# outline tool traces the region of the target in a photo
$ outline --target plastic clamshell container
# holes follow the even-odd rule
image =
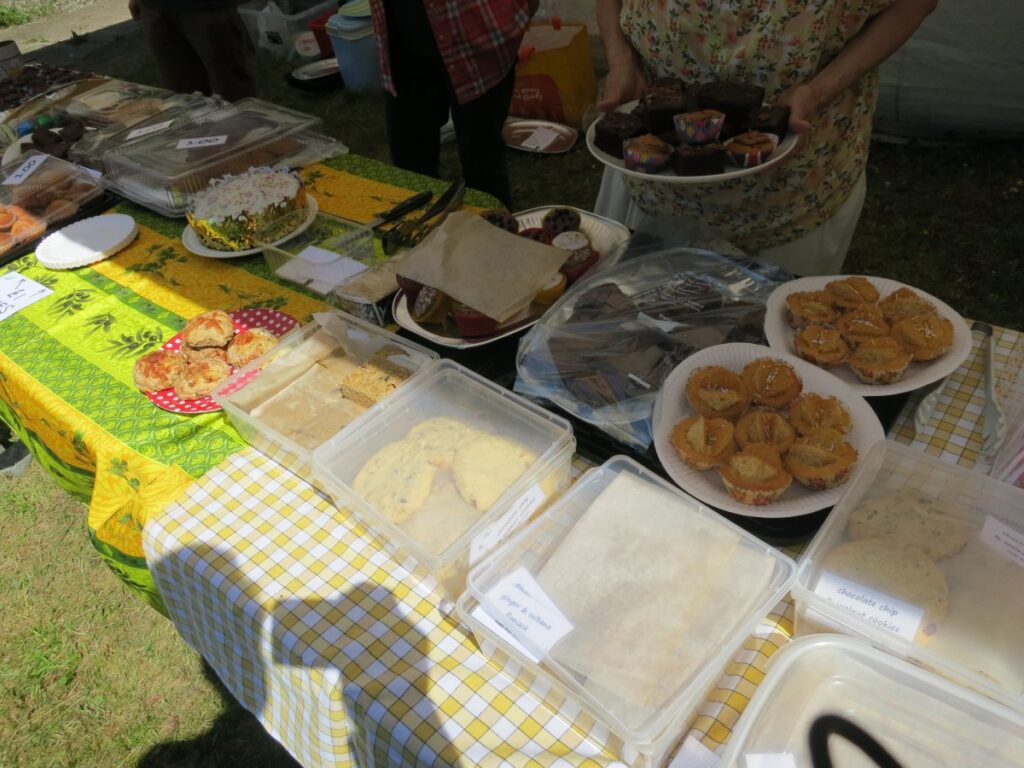
[[[794,590],[796,634],[835,632],[865,637],[886,650],[934,670],[958,684],[971,688],[1024,712],[1024,656],[1020,643],[1024,633],[1024,491],[890,441],[879,442],[860,463],[846,492],[800,560]],[[869,571],[863,571],[864,550],[893,546],[878,541],[902,533],[891,529],[893,519],[901,520],[903,537],[915,548],[912,555],[898,549],[873,560]],[[924,514],[925,523],[911,527]]]
[[[0,168],[0,233],[0,255],[18,245],[29,242],[43,234],[53,225],[66,221],[76,215],[81,207],[103,193],[103,188],[99,181],[87,171],[73,164],[52,156],[33,151]]]
[[[167,216],[184,216],[190,196],[206,188],[210,180],[229,174],[242,173],[252,167],[294,167],[346,150],[342,145],[317,132],[320,126],[318,118],[255,99],[244,99],[221,109],[193,114],[168,128],[124,147],[112,149],[102,156],[108,182],[121,194],[138,203]]]
[[[418,379],[367,411],[358,421],[317,449],[313,456],[313,476],[332,494],[339,505],[350,504],[354,512],[388,541],[394,551],[409,555],[432,577],[443,600],[453,601],[463,589],[468,568],[529,520],[534,513],[569,485],[575,442],[569,423],[451,361],[441,360],[431,363]],[[411,469],[421,482],[423,470],[430,479],[420,506],[400,522],[394,522],[376,500],[356,492],[358,474],[383,448],[393,452],[398,441],[412,453],[403,454],[398,466]],[[493,456],[476,441],[495,437],[512,441],[532,454],[532,461],[518,477],[501,470],[510,464],[502,458],[481,466],[472,459]],[[455,480],[458,466],[466,462],[476,474],[461,489]],[[484,479],[487,490],[474,497],[468,483],[480,483],[482,474],[496,475]],[[384,478],[388,488],[397,488],[398,479]],[[470,445],[474,451],[457,452]]]
[[[280,57],[287,57],[294,53],[294,44],[297,37],[307,31],[310,23],[319,17],[337,10],[337,2],[333,0],[284,4],[286,9],[295,11],[291,13],[284,12],[268,0],[251,0],[240,5],[238,11],[246,26],[255,48],[269,51]]]
[[[349,315],[335,311],[316,315],[314,321],[289,333],[270,351],[236,372],[213,393],[214,398],[246,441],[297,474],[309,477],[314,449],[345,429],[366,410],[366,406],[345,397],[338,382],[387,346],[394,351],[387,361],[412,372],[399,389],[403,388],[420,375],[425,365],[438,357],[435,353]]]
[[[96,127],[104,127],[133,118],[142,119],[162,111],[164,101],[172,95],[172,91],[120,80],[111,80],[69,100],[59,111],[69,117],[78,118],[88,125]]]
[[[765,676],[732,733],[721,759],[722,768],[760,768],[768,765],[783,768],[812,765],[807,736],[813,723],[820,715],[833,714],[846,718],[875,738],[904,767],[955,766],[962,768],[1024,768],[1024,716],[980,696],[966,691],[937,676],[883,652],[862,640],[834,635],[816,635],[792,641],[773,656]],[[875,768],[876,764],[848,743],[834,737],[829,745],[834,764],[846,768]]]
[[[258,232],[256,237],[269,267],[277,277],[301,286],[334,306],[381,326],[386,318],[376,303],[397,288],[393,271],[385,268],[388,259],[375,252],[373,231],[364,225],[324,213],[318,213],[310,226],[294,237],[274,246]],[[295,211],[268,225],[269,233],[294,230],[306,213]]]
[[[69,148],[68,156],[71,161],[98,170],[103,170],[102,156],[109,150],[123,147],[170,127],[181,118],[200,116],[206,112],[224,108],[228,104],[218,97],[208,97],[198,94],[177,94],[163,101],[161,110],[150,115],[133,114],[118,122],[89,133]]]
[[[569,491],[525,529],[471,571],[457,607],[461,621],[472,629],[484,653],[515,677],[557,711],[570,712],[587,730],[598,728],[625,764],[649,767],[662,765],[738,648],[787,591],[795,572],[794,562],[629,459],[619,456],[586,473]]]

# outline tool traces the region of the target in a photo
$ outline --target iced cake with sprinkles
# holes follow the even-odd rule
[[[214,181],[192,201],[187,217],[192,228],[203,244],[210,248],[223,251],[238,251],[255,247],[255,233],[292,211],[305,207],[305,193],[297,174],[258,167],[240,175],[228,175]],[[296,226],[295,217],[289,217],[289,226]],[[288,232],[281,232],[280,237],[286,236]]]

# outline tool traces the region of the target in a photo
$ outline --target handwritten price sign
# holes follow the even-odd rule
[[[4,179],[3,184],[11,186],[20,184],[42,165],[48,160],[48,155],[37,154],[31,156],[20,166],[13,172]]]
[[[173,123],[170,120],[130,131],[125,138],[128,140],[132,140],[165,130],[167,128]]]
[[[177,149],[189,149],[222,145],[227,143],[228,135],[219,135],[213,136],[190,138],[180,140],[177,145]]]

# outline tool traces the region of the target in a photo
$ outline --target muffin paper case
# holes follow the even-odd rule
[[[676,134],[680,141],[689,144],[703,144],[715,141],[719,138],[720,132],[725,120],[725,114],[716,110],[701,110],[696,112],[678,114],[673,117]]]
[[[771,142],[772,149],[765,151],[744,151],[734,147],[736,140],[740,137],[734,137],[725,142],[726,153],[730,160],[736,165],[742,168],[748,168],[758,166],[762,164],[769,159],[779,144],[779,137],[773,134],[764,133],[763,135]]]
[[[639,170],[650,173],[657,173],[668,167],[671,157],[672,147],[666,143],[648,136],[625,140],[623,147],[623,158],[625,167],[631,170]]]

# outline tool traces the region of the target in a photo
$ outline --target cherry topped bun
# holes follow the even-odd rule
[[[506,211],[495,209],[491,209],[480,213],[481,217],[489,223],[516,235],[519,231],[519,223],[512,214]]]

